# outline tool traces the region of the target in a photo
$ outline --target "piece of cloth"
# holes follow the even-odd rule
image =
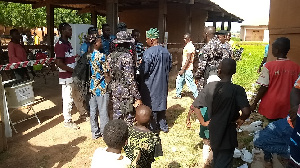
[[[167,109],[168,82],[169,77],[169,73],[172,67],[172,57],[168,50],[158,45],[159,46],[154,46],[147,49],[144,53],[142,63],[140,67],[141,79],[140,85],[141,90],[140,91],[142,98],[142,102],[149,107],[154,111],[162,111]]]
[[[265,47],[264,55],[265,59],[268,55],[269,45],[268,43]]]
[[[23,62],[27,60],[27,55],[25,50],[24,47],[19,44],[17,44],[11,41],[10,43],[9,41],[8,47],[8,51],[9,63],[12,63]]]
[[[165,110],[163,111],[152,111],[152,120],[150,122],[150,129],[154,132],[159,132],[160,130],[164,132],[168,132],[169,130],[168,125],[166,119],[166,112]]]
[[[108,108],[109,94],[104,94],[100,96],[91,95],[90,102],[89,100],[90,110],[90,120],[92,136],[93,139],[96,139],[102,135],[104,130],[105,125],[107,124],[109,120],[108,113]],[[100,118],[100,128],[99,125],[98,118]],[[97,111],[98,108],[98,113]]]
[[[106,58],[104,54],[99,52],[98,50],[94,50],[92,54],[91,55],[90,62],[89,60],[91,70],[90,89],[90,90],[94,95],[99,96],[106,94],[107,90],[107,82],[106,84],[104,73],[108,72]]]
[[[208,127],[204,126],[203,127],[200,123],[200,130],[199,134],[200,138],[207,139],[209,139],[209,132]],[[205,122],[209,120],[207,111],[207,107],[202,107],[204,108],[200,108],[200,110]]]
[[[117,50],[109,55],[108,58],[109,69],[111,78],[111,84],[113,108],[113,119],[126,119],[130,114],[130,118],[134,119],[133,108],[133,104],[136,100],[140,100],[141,96],[138,90],[137,85],[135,78],[135,73],[134,68],[135,64],[133,60],[132,56],[129,52],[129,50],[122,51],[118,51],[118,47]]]
[[[159,30],[156,28],[150,28],[150,30],[146,31],[146,38],[154,39],[158,39],[159,37]]]
[[[265,160],[270,160],[272,157],[271,153],[275,153],[285,158],[289,158],[290,148],[289,149],[290,138],[293,131],[293,128],[289,125],[288,121],[289,117],[275,121],[271,123],[264,129],[255,134],[253,142],[254,142],[254,146],[255,146],[262,149],[266,155]]]
[[[194,100],[193,106],[197,108],[207,107],[208,116],[211,120],[209,126],[209,130],[210,142],[212,149],[216,149],[218,150],[235,148],[237,145],[237,137],[236,126],[235,122],[239,116],[239,110],[245,107],[249,107],[249,103],[245,91],[241,86],[233,84],[230,82],[212,82],[207,84],[204,88],[199,94],[195,101]]]
[[[296,126],[295,126],[292,134],[290,140],[290,159],[292,163],[291,165],[294,165],[294,167],[300,167],[300,135],[300,124],[297,123],[300,123],[300,108],[299,108],[297,113]]]
[[[91,164],[91,168],[127,168],[129,167],[131,163],[130,159],[125,156],[121,154],[111,153],[113,152],[106,152],[107,148],[97,148],[94,153],[93,156]]]
[[[296,89],[300,89],[300,74],[294,84],[294,86]]]
[[[227,56],[225,53],[223,56],[223,46],[220,40],[215,36],[206,44],[200,49],[199,57],[199,61],[197,70],[195,76],[198,79],[202,77],[203,79],[204,75],[205,71],[206,71],[209,69],[210,69],[214,70],[218,68],[219,64]]]
[[[258,110],[258,112],[264,116],[269,119],[273,119],[284,118],[288,115],[288,112],[290,108],[290,93],[298,76],[300,72],[300,66],[297,64],[289,60],[278,60],[274,61],[268,62],[263,67],[260,75],[257,81],[258,84],[269,88],[261,100]]]
[[[71,114],[73,101],[80,114],[81,115],[88,113],[84,107],[83,101],[84,97],[81,97],[75,89],[73,84],[63,84],[62,87],[62,91],[63,109],[64,122],[68,122],[72,121],[72,116]]]
[[[183,49],[182,62],[181,70],[185,64],[187,60],[187,54],[191,54],[190,62],[189,63],[185,70],[189,70],[192,71],[193,69],[193,64],[195,52],[195,48],[192,42],[193,41],[191,41],[187,43]]]
[[[87,52],[90,45],[90,43],[85,42],[83,43],[82,44],[80,48],[80,56],[84,56],[82,55],[85,54]]]
[[[103,46],[101,50],[100,48],[100,52],[105,54],[107,56],[109,55],[111,51],[110,50],[110,46],[112,42],[116,37],[117,36],[111,35],[110,35],[108,39],[104,38],[103,34],[101,37],[102,42],[102,46]]]
[[[191,70],[187,70],[181,75],[177,75],[176,82],[176,95],[177,97],[181,97],[181,93],[184,85],[186,83],[188,87],[193,94],[193,95],[195,99],[198,95],[198,92],[197,87],[195,83],[193,78],[193,74]]]
[[[216,150],[213,149],[213,168],[232,168],[232,164],[234,151],[235,148],[230,149]]]
[[[151,168],[151,164],[156,160],[153,158],[163,155],[161,141],[158,135],[150,131],[147,132],[140,129],[134,126],[130,128],[129,129],[129,135],[127,145],[125,145],[124,150],[126,154],[126,155],[132,162],[131,168],[135,168]]]
[[[61,38],[60,38],[58,42],[56,44],[54,49],[56,57],[56,59],[62,59],[63,62],[69,67],[73,69],[75,68],[76,64],[76,56],[70,42],[68,41],[66,41]],[[59,68],[59,84],[69,84],[73,82],[72,73],[73,72],[66,71]]]

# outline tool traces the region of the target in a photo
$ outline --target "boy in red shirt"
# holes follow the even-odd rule
[[[290,48],[290,41],[287,37],[282,37],[275,40],[275,41],[272,45],[272,53],[278,60],[266,63],[262,70],[257,82],[261,86],[255,99],[251,106],[251,110],[254,111],[260,99],[262,100],[259,106],[258,112],[267,118],[271,122],[278,119],[285,118],[288,114],[290,106],[290,93],[294,83],[296,80],[300,72],[300,66],[287,58],[287,54]]]

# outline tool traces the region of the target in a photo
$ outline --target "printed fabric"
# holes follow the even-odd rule
[[[124,148],[126,155],[132,162],[131,168],[151,168],[151,163],[155,161],[154,158],[163,155],[162,150],[160,138],[154,133],[150,131],[149,132],[145,132],[134,127],[129,128],[129,134],[128,143]]]
[[[106,58],[104,54],[96,50],[94,50],[94,51],[91,55],[90,65],[91,69],[91,75],[90,86],[90,90],[94,95],[99,96],[104,95],[106,92],[107,85],[105,81],[105,78],[104,73],[108,71],[106,67]]]

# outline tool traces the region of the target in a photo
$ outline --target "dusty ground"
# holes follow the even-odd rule
[[[57,72],[53,75],[51,74],[46,77],[47,81],[39,77],[35,79],[34,88],[35,95],[38,102],[34,107],[42,123],[39,125],[35,118],[16,125],[16,128],[19,133],[8,139],[8,151],[0,154],[0,167],[14,168],[18,167],[33,168],[64,167],[70,168],[73,167],[85,168],[90,166],[92,155],[96,148],[106,146],[101,138],[97,140],[92,140],[90,130],[90,123],[78,120],[79,115],[74,107],[73,114],[73,120],[80,126],[80,130],[72,130],[63,127],[63,121],[61,99],[61,87],[58,83]],[[186,131],[185,124],[185,118],[188,108],[192,101],[190,93],[180,100],[172,100],[172,96],[176,93],[173,89],[169,91],[167,116],[170,129],[169,134],[162,134],[161,137],[165,156],[153,163],[153,167],[170,167],[174,168],[181,167],[201,167],[202,147],[201,140],[198,136],[199,128],[199,123],[192,123],[192,128]],[[23,111],[18,111],[11,115],[12,120],[15,121],[27,116]],[[257,155],[252,167],[263,167],[263,162],[262,155]],[[282,167],[275,160],[276,168]]]

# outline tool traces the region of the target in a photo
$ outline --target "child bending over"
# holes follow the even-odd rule
[[[151,132],[148,128],[152,113],[151,109],[147,106],[143,105],[141,105],[136,108],[136,113],[135,117],[136,121],[137,121],[135,125],[130,128],[129,129],[129,133],[128,144],[124,147],[126,154],[126,156],[130,158],[132,162],[132,163],[131,167],[136,168],[151,168],[151,164],[155,161],[154,158],[160,156],[162,156],[162,151],[160,139],[155,133]]]

